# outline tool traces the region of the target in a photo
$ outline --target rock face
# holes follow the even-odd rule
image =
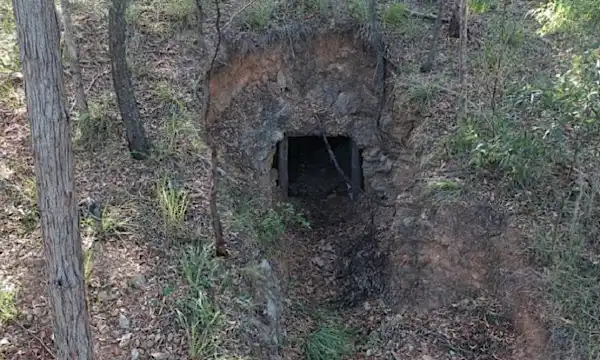
[[[395,165],[387,145],[381,141],[382,134],[377,125],[379,102],[373,80],[375,69],[375,57],[364,49],[363,42],[351,35],[330,34],[318,37],[309,43],[295,47],[277,46],[264,50],[260,55],[250,55],[238,58],[233,56],[229,65],[223,68],[213,77],[211,85],[213,103],[211,117],[215,125],[212,130],[223,145],[224,153],[232,155],[231,162],[244,169],[259,185],[265,193],[269,191],[265,186],[271,184],[269,173],[276,145],[284,136],[319,135],[324,131],[328,136],[346,136],[352,138],[363,152],[365,187],[383,197],[393,197],[393,188],[389,182],[394,176]],[[394,101],[389,101],[382,111],[382,118],[390,119]],[[410,178],[410,172],[402,172],[406,178]]]

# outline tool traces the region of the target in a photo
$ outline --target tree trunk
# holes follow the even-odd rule
[[[216,142],[211,131],[210,111],[211,101],[211,95],[210,91],[211,77],[219,48],[221,44],[220,14],[219,0],[214,0],[216,11],[216,22],[217,42],[215,48],[209,67],[204,73],[203,90],[204,99],[203,114],[203,122],[206,139],[211,152],[211,166],[210,179],[211,187],[209,200],[209,204],[212,220],[215,239],[215,256],[222,257],[228,256],[227,245],[226,241],[223,235],[222,225],[218,209],[218,151]],[[201,3],[197,0],[196,4],[201,7]],[[202,12],[202,8],[198,8],[198,13]],[[200,36],[201,40],[204,36]]]
[[[56,14],[53,0],[12,0],[22,60],[28,116],[30,122],[42,233],[44,240],[44,251],[50,301],[53,311],[54,335],[58,359],[88,360],[93,358],[92,341],[86,299],[83,271],[83,260],[74,187],[74,165],[69,118],[66,107],[63,71],[60,55],[58,19]]]
[[[82,72],[79,60],[78,48],[75,39],[75,35],[71,15],[71,5],[70,0],[61,0],[61,6],[65,29],[64,34],[67,50],[69,55],[70,65],[72,70],[73,82],[75,93],[75,100],[81,116],[87,116],[89,113],[87,101],[83,84]]]
[[[437,51],[437,45],[439,40],[439,36],[441,31],[444,5],[444,0],[438,0],[438,13],[437,17],[435,21],[433,37],[432,46],[429,52],[425,61],[420,68],[420,71],[424,73],[430,72],[433,68],[435,58]]]
[[[139,110],[135,97],[131,80],[131,74],[128,67],[126,57],[126,25],[125,20],[126,0],[113,0],[112,5],[109,10],[109,48],[113,81],[118,104],[123,122],[125,126],[129,149],[133,158],[139,160],[145,159],[149,154],[151,145],[143,127]]]
[[[451,16],[449,24],[449,33],[451,37],[458,38],[460,37],[460,15],[461,11],[460,8],[462,1],[463,0],[454,0],[452,7]],[[457,1],[459,2],[458,7],[457,5]]]
[[[460,35],[459,58],[459,79],[461,94],[459,101],[458,113],[458,119],[461,120],[465,117],[466,113],[467,92],[466,85],[466,73],[467,69],[466,65],[467,55],[467,38],[468,34],[467,23],[468,9],[466,0],[460,0]]]

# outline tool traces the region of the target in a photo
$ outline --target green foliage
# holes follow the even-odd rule
[[[20,63],[15,21],[10,0],[0,0],[0,73],[19,71],[20,67]]]
[[[110,107],[115,103],[114,94],[110,91],[106,91],[88,104],[89,110],[89,114],[79,114],[75,118],[75,140],[78,145],[89,151],[94,151],[102,148],[119,130],[114,120],[109,118],[108,112]]]
[[[162,214],[165,227],[168,232],[175,232],[176,235],[183,230],[183,225],[189,204],[189,197],[186,191],[178,188],[174,185],[172,180],[165,176],[157,185],[156,191],[156,195]]]
[[[94,216],[89,216],[82,218],[80,228],[90,234],[94,234],[98,236],[112,236],[126,233],[128,228],[131,226],[130,220],[125,212],[125,210],[114,206],[104,205],[101,210],[101,213],[99,219]]]
[[[540,4],[537,8],[530,11],[529,14],[533,16],[542,27],[538,31],[540,35],[545,35],[559,32],[588,33],[588,34],[597,35],[597,27],[600,22],[600,8],[595,0],[551,0],[547,2]]]
[[[351,17],[360,23],[367,23],[369,18],[368,3],[369,0],[348,0],[347,3],[348,9]]]
[[[323,15],[330,13],[331,0],[302,0],[299,5],[299,11],[302,15],[316,13],[318,14]]]
[[[16,91],[17,82],[13,79],[11,74],[20,71],[21,67],[19,53],[16,30],[16,26],[12,9],[12,5],[10,0],[0,0],[0,103],[10,109],[17,109],[24,105],[22,96]]]
[[[593,210],[597,205],[593,193],[598,192],[598,179],[594,179],[593,187],[581,186],[573,190],[577,192],[576,200],[570,202],[564,210],[568,215],[565,222],[560,222],[554,231],[539,234],[533,247],[534,256],[538,263],[544,266],[546,288],[557,316],[554,332],[560,332],[569,337],[569,351],[578,354],[578,358],[595,359],[600,358],[600,296],[600,269],[597,258],[593,256],[596,239],[600,230],[597,224],[597,214]]]
[[[495,4],[494,0],[468,0],[468,4],[467,5],[470,11],[475,14],[481,14],[487,12],[491,7],[495,5]]]
[[[384,11],[382,15],[382,22],[385,29],[390,29],[395,30],[401,27],[400,26],[406,22],[408,15],[408,8],[406,4],[402,3],[391,3]]]
[[[191,247],[184,252],[181,264],[182,272],[189,287],[186,298],[179,302],[177,311],[179,321],[187,333],[190,359],[198,360],[203,359],[214,359],[218,357],[220,345],[223,340],[222,330],[224,323],[224,317],[213,297],[209,296],[209,292],[220,270],[217,261],[210,255],[214,252],[209,245],[201,247]]]
[[[259,238],[263,244],[271,244],[281,236],[285,231],[287,226],[292,225],[299,225],[310,229],[310,225],[308,222],[301,214],[297,213],[294,207],[290,203],[281,204],[281,205],[276,209],[269,209],[269,210],[260,221],[258,225],[258,234]]]
[[[254,240],[258,241],[263,251],[269,252],[277,239],[291,226],[300,226],[306,228],[310,228],[310,224],[302,214],[300,213],[290,203],[279,204],[276,208],[265,211],[261,211],[251,200],[243,203],[236,209],[236,213],[230,219],[231,226],[234,231],[240,231],[249,236]]]
[[[246,9],[243,15],[246,24],[252,29],[258,30],[266,28],[269,24],[269,23],[273,18],[276,10],[279,5],[279,0],[259,0],[254,2],[250,5],[248,9]]]
[[[3,324],[15,318],[18,312],[15,303],[15,299],[16,293],[15,289],[7,284],[0,283],[0,324]]]
[[[420,112],[424,112],[431,108],[434,100],[439,91],[433,86],[429,84],[415,84],[409,88],[406,94],[406,101],[413,106],[415,106]]]
[[[325,325],[310,334],[304,346],[304,352],[306,360],[337,360],[346,355],[350,355],[353,351],[353,340],[350,332],[346,329],[338,325]]]
[[[172,16],[178,19],[186,19],[190,14],[195,14],[196,10],[196,5],[195,0],[163,0],[162,2],[163,10],[168,16]]]
[[[512,184],[523,187],[533,184],[547,169],[548,156],[547,151],[548,144],[544,142],[544,131],[537,128],[525,129],[516,121],[507,117],[496,115],[489,118],[470,118],[460,124],[451,142],[455,151],[459,153],[467,153],[469,157],[469,164],[474,170],[495,173],[509,180]]]

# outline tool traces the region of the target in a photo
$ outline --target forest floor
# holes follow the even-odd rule
[[[107,39],[107,7],[103,0],[76,0],[73,14],[92,121],[74,121],[77,197],[101,202],[103,209],[101,227],[84,217],[81,226],[89,307],[97,359],[255,359],[263,350],[244,314],[256,312],[257,306],[248,300],[247,280],[257,276],[242,243],[252,233],[273,246],[273,238],[281,238],[275,256],[288,281],[283,288],[290,313],[286,320],[287,339],[280,352],[284,359],[308,359],[311,349],[329,349],[331,358],[376,359],[510,359],[517,343],[514,325],[502,317],[492,320],[481,314],[502,313],[495,299],[476,298],[425,314],[410,310],[398,315],[379,301],[368,301],[349,310],[332,304],[331,300],[345,297],[336,289],[336,255],[346,242],[365,228],[346,197],[334,196],[317,203],[296,199],[301,225],[290,225],[278,213],[255,215],[248,194],[238,195],[237,183],[224,177],[220,195],[221,209],[232,253],[229,259],[212,258],[211,224],[208,212],[209,162],[200,124],[200,106],[193,92],[203,53],[198,49],[194,0],[135,0],[129,10],[128,56],[142,118],[156,149],[151,158],[143,162],[130,159],[123,137],[111,79]],[[457,182],[513,215],[531,242],[522,249],[538,264],[539,276],[549,289],[539,313],[557,313],[545,319],[552,337],[548,346],[560,346],[564,359],[600,351],[594,343],[600,330],[598,295],[600,248],[582,245],[587,268],[580,270],[580,252],[561,262],[557,260],[564,249],[556,240],[546,244],[538,235],[554,225],[555,233],[573,228],[579,217],[594,215],[593,210],[579,215],[555,209],[577,180],[564,157],[543,163],[536,162],[539,154],[518,124],[511,128],[503,118],[457,125],[449,118],[457,89],[456,58],[458,41],[443,35],[438,60],[445,67],[425,76],[416,71],[425,51],[422,39],[430,36],[433,21],[413,17],[403,18],[393,6],[382,3],[383,22],[407,44],[402,69],[407,76],[397,84],[413,107],[419,108],[426,123],[413,137],[414,148],[422,154],[423,174],[444,182],[442,197],[457,197]],[[9,1],[0,0],[5,27],[0,34],[0,62],[3,68],[0,86],[0,359],[53,359],[53,342],[43,263],[43,245],[36,210],[36,192],[22,84],[11,22]],[[474,15],[469,48],[470,71],[467,77],[470,106],[482,112],[492,94],[505,101],[532,101],[529,93],[518,93],[526,84],[544,83],[561,70],[560,60],[570,57],[563,49],[535,36],[536,23],[523,17],[531,5],[527,2],[513,2],[507,20]],[[244,2],[222,2],[222,22],[228,24],[232,15],[257,27],[269,20],[269,0],[246,7]],[[579,165],[579,193],[590,209],[598,189],[592,164]],[[410,10],[435,13],[435,3],[407,1]],[[207,2],[205,32],[214,31],[214,6]],[[537,178],[531,174],[544,167],[553,177]],[[562,281],[559,275],[567,271],[580,283]],[[533,133],[547,124],[530,124]],[[535,189],[515,185],[536,182]],[[574,126],[560,124],[568,135]],[[462,171],[450,176],[448,168]],[[72,93],[67,70],[67,90]],[[584,315],[572,309],[590,310]],[[361,0],[347,2],[359,7]]]

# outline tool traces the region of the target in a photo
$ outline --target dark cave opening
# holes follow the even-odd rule
[[[343,194],[355,197],[359,190],[350,191],[346,181],[336,167],[330,155],[326,144],[321,136],[286,136],[277,146],[276,154],[272,165],[279,173],[277,185],[291,197],[315,197],[320,198],[327,197],[333,194]],[[350,137],[343,136],[326,137],[329,144],[341,169],[347,178],[358,185],[360,189],[364,189],[363,185],[361,151]]]

